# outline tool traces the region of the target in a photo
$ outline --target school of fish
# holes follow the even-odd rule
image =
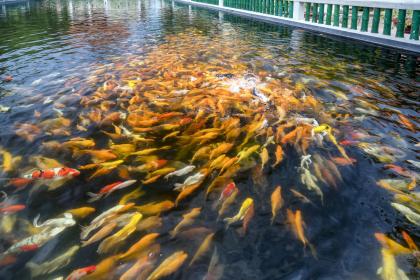
[[[316,243],[312,241],[308,223],[312,214],[288,202],[286,198],[292,196],[303,202],[323,207],[326,202],[325,193],[345,187],[344,181],[345,173],[356,166],[355,150],[382,167],[384,176],[374,187],[384,188],[393,198],[388,202],[407,226],[392,234],[377,232],[371,237],[383,248],[377,253],[383,262],[376,273],[384,280],[409,279],[398,263],[404,258],[412,258],[413,268],[420,268],[418,241],[410,232],[420,225],[420,196],[417,185],[420,162],[409,158],[399,147],[405,141],[395,136],[395,145],[382,144],[368,131],[352,129],[354,122],[379,114],[380,108],[369,100],[369,92],[355,87],[356,102],[352,103],[341,91],[334,94],[343,101],[333,108],[321,102],[304,81],[272,76],[269,71],[252,69],[236,55],[250,47],[227,41],[218,49],[198,31],[191,30],[176,35],[166,35],[165,40],[143,56],[127,55],[108,64],[98,66],[86,80],[86,85],[77,89],[68,97],[51,101],[56,115],[46,118],[36,111],[32,122],[15,124],[15,135],[23,140],[40,146],[40,153],[29,158],[13,153],[5,146],[0,149],[1,174],[0,219],[0,267],[10,266],[43,248],[45,244],[61,237],[68,231],[77,231],[79,237],[65,247],[58,246],[42,260],[29,260],[24,267],[34,277],[75,280],[80,279],[160,279],[188,271],[192,266],[206,264],[209,268],[203,279],[222,279],[224,269],[223,260],[218,253],[224,249],[217,244],[220,232],[231,231],[242,237],[259,228],[252,225],[255,216],[265,217],[267,227],[287,227],[292,238],[315,259],[319,258]],[[21,214],[31,210],[30,202],[21,199],[23,193],[35,198],[47,193],[59,194],[82,182],[86,187],[74,191],[74,201],[58,213],[35,215]],[[293,163],[298,174],[296,186],[272,185],[265,179],[265,174]],[[418,122],[402,112],[387,111],[383,113],[397,126],[417,136],[415,146],[418,152]],[[61,274],[87,247],[96,250],[98,261],[83,267],[79,267],[67,274]],[[169,252],[164,246],[181,239],[194,240],[195,247],[193,251],[180,247]],[[214,212],[213,227],[198,223],[205,213]],[[66,106],[73,106],[76,100],[79,116],[74,120],[66,115]],[[252,192],[244,190],[243,176],[252,178]],[[372,81],[372,87],[381,90],[388,96],[394,96],[391,91]],[[167,213],[176,213],[178,219],[168,225]],[[357,116],[350,115],[350,109],[359,112]]]

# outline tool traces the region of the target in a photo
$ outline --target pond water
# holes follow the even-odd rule
[[[284,26],[267,24],[231,15],[164,1],[33,1],[0,6],[0,154],[1,168],[0,189],[0,279],[65,279],[73,272],[71,279],[419,279],[420,199],[416,183],[419,178],[419,116],[420,60],[415,55]],[[96,242],[85,242],[95,234]]]

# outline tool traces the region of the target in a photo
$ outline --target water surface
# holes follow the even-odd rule
[[[231,142],[234,147],[225,154],[232,158],[245,148],[260,144],[259,150],[238,166],[242,168],[231,175],[240,193],[223,218],[235,215],[246,197],[253,197],[256,212],[244,236],[240,234],[241,222],[226,229],[213,206],[225,184],[205,199],[206,188],[216,179],[220,169],[209,173],[201,187],[169,211],[161,213],[162,226],[150,231],[160,233],[157,243],[161,246],[157,264],[176,251],[182,250],[190,255],[186,263],[167,279],[201,279],[206,275],[211,257],[216,247],[223,270],[222,279],[377,279],[377,268],[382,265],[381,246],[373,234],[381,232],[407,247],[401,235],[403,229],[417,242],[420,237],[420,229],[392,207],[394,193],[379,187],[376,182],[383,179],[415,180],[419,170],[410,162],[419,160],[418,152],[419,58],[414,55],[285,26],[267,24],[213,11],[162,1],[35,1],[3,6],[0,15],[0,105],[10,109],[0,113],[0,146],[15,157],[22,157],[12,170],[3,172],[1,186],[12,202],[26,205],[26,209],[15,214],[3,215],[0,242],[1,252],[31,234],[29,224],[39,213],[42,221],[56,217],[70,209],[89,205],[96,208],[96,213],[78,222],[36,250],[19,254],[14,262],[0,267],[0,279],[31,279],[31,273],[24,265],[28,262],[42,263],[56,257],[67,248],[80,242],[80,225],[85,226],[96,216],[117,204],[124,195],[141,186],[146,195],[132,201],[139,205],[166,200],[174,202],[178,194],[172,184],[183,182],[189,175],[167,180],[160,178],[150,184],[139,183],[154,171],[136,172],[131,169],[156,159],[168,160],[167,166],[178,169],[188,164],[198,148],[225,142],[225,132],[201,144],[192,135],[201,129],[219,127],[233,118],[238,118],[241,134]],[[9,185],[7,178],[19,177],[36,167],[35,156],[54,158],[65,166],[77,168],[93,162],[88,155],[76,156],[78,149],[68,149],[60,144],[76,137],[93,139],[96,146],[87,149],[108,149],[111,142],[136,144],[136,151],[166,147],[141,160],[122,156],[124,163],[107,174],[91,178],[94,170],[82,169],[81,175],[53,191],[33,184],[19,190]],[[314,118],[319,124],[329,123],[340,145],[356,163],[345,166],[336,165],[341,174],[330,175],[331,180],[317,177],[324,198],[307,188],[301,181],[300,157],[309,154],[327,160],[344,156],[325,135],[322,146],[313,139],[308,149],[302,151],[299,140],[282,143],[282,138],[295,127],[298,118]],[[124,252],[146,232],[135,232],[112,254],[96,254],[98,243],[80,249],[70,263],[38,278],[49,279],[60,276],[65,277],[75,269],[96,264],[113,254]],[[140,118],[153,118],[151,112],[159,115],[177,111],[180,115],[138,128],[154,128],[136,132],[152,142],[129,139],[114,139],[104,132],[115,133],[113,124],[133,130],[130,114]],[[193,207],[202,207],[201,214],[189,228],[207,228],[206,234],[189,235],[183,238],[170,238],[168,233]],[[116,192],[98,202],[88,203],[88,192],[97,192],[104,186],[127,177],[138,180],[137,185]],[[316,256],[292,233],[286,210],[301,211],[306,225],[305,235],[316,251]],[[397,256],[398,265],[412,280],[420,277],[414,256],[410,255]],[[212,248],[198,261],[188,268],[191,258],[208,232],[215,232]],[[280,184],[284,203],[274,223],[270,225],[271,212],[270,195]],[[118,278],[133,263],[118,262],[105,279]],[[275,141],[267,145],[270,160],[261,171],[262,145],[274,134]],[[261,120],[263,124],[243,146],[244,139],[250,124]],[[284,160],[274,168],[276,144],[283,147]],[[208,167],[209,159],[205,158],[194,163],[198,167],[190,175]],[[270,102],[264,102],[253,94],[256,88],[268,97]],[[158,125],[177,124],[184,120],[186,124],[167,129]],[[404,168],[404,174],[393,171],[389,164]],[[181,132],[169,141],[162,138],[175,131]],[[114,119],[103,121],[112,112],[122,114]],[[208,119],[199,128],[200,113]],[[320,164],[322,172],[333,173],[332,169],[323,169],[326,161]],[[310,96],[316,100],[317,106],[308,105]],[[297,191],[307,197],[303,199],[290,190]],[[410,195],[418,189],[403,191]],[[218,97],[217,91],[230,96]],[[9,76],[14,79],[9,82],[2,80]],[[317,174],[312,164],[310,172]],[[283,125],[284,133],[277,133]]]

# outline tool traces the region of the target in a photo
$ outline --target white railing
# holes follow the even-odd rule
[[[284,23],[332,34],[394,47],[401,48],[420,53],[419,33],[420,25],[420,0],[321,0],[201,0],[174,0],[174,1],[209,7],[228,12],[250,16],[274,22]]]

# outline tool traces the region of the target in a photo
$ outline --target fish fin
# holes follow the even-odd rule
[[[103,195],[102,194],[98,194],[90,192],[87,192],[87,194],[90,198],[91,197],[88,201],[89,203],[94,202],[102,198]]]
[[[63,214],[65,218],[70,219],[74,218],[72,217],[74,216],[70,213],[66,212]]]
[[[62,178],[64,179],[55,180],[50,182],[44,183],[47,187],[48,185],[48,191],[52,191],[60,187],[69,179],[65,178]]]
[[[43,226],[41,225],[43,224],[39,225],[38,222],[40,218],[40,214],[36,215],[36,216],[33,221],[33,223],[34,227],[38,228]]]

